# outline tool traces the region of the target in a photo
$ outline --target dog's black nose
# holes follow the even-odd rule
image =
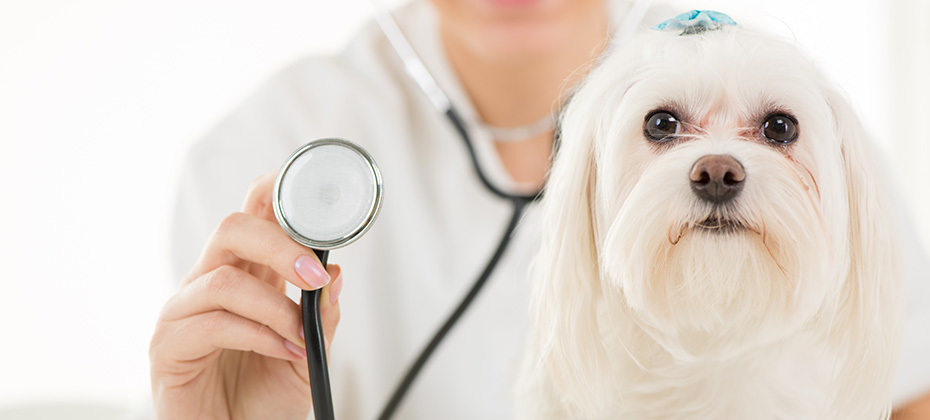
[[[740,162],[730,156],[722,155],[707,155],[697,160],[693,166],[690,175],[691,187],[693,192],[702,199],[717,204],[725,202],[735,197],[742,188],[745,177],[745,173]]]

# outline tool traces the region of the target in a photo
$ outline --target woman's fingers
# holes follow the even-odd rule
[[[170,350],[170,358],[177,362],[198,360],[218,350],[225,349],[244,351],[251,351],[270,357],[292,361],[296,361],[305,358],[303,350],[287,340],[265,325],[225,311],[217,310],[174,321],[161,323],[160,327],[168,329],[171,333],[160,334],[158,330],[153,338],[153,358],[159,358],[159,349]]]
[[[221,266],[187,285],[164,306],[161,317],[169,322],[205,313],[223,310],[267,326],[282,337],[303,348],[303,341],[300,337],[301,321],[299,306],[279,290],[245,271],[231,266]]]
[[[256,178],[252,183],[250,187],[242,208],[243,212],[254,215],[263,219],[271,221],[276,221],[273,209],[272,198],[273,186],[277,176],[278,170],[274,170]]]
[[[304,359],[306,355],[303,343],[300,307],[277,289],[243,270],[228,266],[223,266],[199,278],[186,286],[166,304],[162,312],[158,329],[152,340],[153,358],[161,357],[175,361],[188,361],[197,360],[221,349],[252,351],[266,356],[293,361]],[[341,267],[334,264],[326,268],[335,280],[321,291],[321,316],[327,345],[332,342],[340,316],[337,296],[342,283]]]
[[[333,280],[329,285],[322,290],[320,298],[321,300],[321,315],[324,335],[327,345],[327,351],[329,348],[329,343],[332,343],[337,325],[340,319],[340,312],[338,299],[338,295],[341,290],[343,280],[341,267],[337,265],[329,265],[327,268],[332,276]]]
[[[225,218],[212,236],[198,263],[198,276],[225,265],[241,266],[247,262],[269,267],[280,276],[301,289],[310,290],[319,289],[330,282],[330,277],[312,251],[296,243],[275,223],[247,213],[235,213]]]

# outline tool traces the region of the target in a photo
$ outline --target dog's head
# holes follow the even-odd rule
[[[844,324],[874,314],[884,296],[878,276],[891,272],[891,245],[873,170],[864,150],[863,129],[846,102],[796,45],[737,26],[690,35],[652,31],[633,38],[598,65],[570,102],[563,116],[561,144],[550,177],[543,209],[543,245],[535,267],[537,319],[546,351],[570,357],[592,357],[589,346],[606,353],[623,350],[596,347],[604,323],[613,311],[626,311],[638,326],[678,358],[713,357],[771,343],[818,322]],[[575,379],[585,381],[583,371]]]
[[[649,33],[603,63],[574,101],[564,120],[565,151],[582,143],[590,152],[588,188],[593,237],[604,286],[618,289],[627,303],[644,323],[665,332],[696,331],[773,339],[786,328],[795,328],[810,319],[826,304],[835,303],[840,282],[848,275],[850,194],[844,152],[844,133],[858,131],[857,121],[840,121],[829,84],[794,45],[734,27],[684,37],[662,32]]]

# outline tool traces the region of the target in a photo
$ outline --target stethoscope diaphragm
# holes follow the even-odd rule
[[[313,141],[295,151],[282,167],[275,182],[273,196],[274,213],[280,225],[296,242],[317,250],[330,250],[344,246],[354,241],[367,231],[380,211],[383,189],[380,171],[371,156],[359,146],[346,140],[332,138]]]

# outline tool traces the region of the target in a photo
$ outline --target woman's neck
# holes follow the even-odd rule
[[[499,127],[514,127],[532,123],[557,109],[575,84],[585,75],[587,65],[591,64],[601,53],[606,45],[609,24],[606,11],[586,17],[565,41],[546,51],[523,55],[515,54],[504,57],[490,57],[470,48],[468,42],[450,31],[442,32],[442,41],[451,63],[480,117],[486,124]]]
[[[480,117],[485,124],[497,127],[516,127],[536,122],[546,115],[556,112],[575,86],[587,72],[587,68],[603,51],[607,44],[609,23],[606,10],[597,10],[578,22],[566,39],[544,52],[503,57],[489,57],[469,48],[469,43],[450,31],[442,31],[442,41],[451,63]],[[513,180],[537,188],[541,187],[549,168],[554,132],[550,130],[530,138],[515,142],[494,142],[503,165]]]

